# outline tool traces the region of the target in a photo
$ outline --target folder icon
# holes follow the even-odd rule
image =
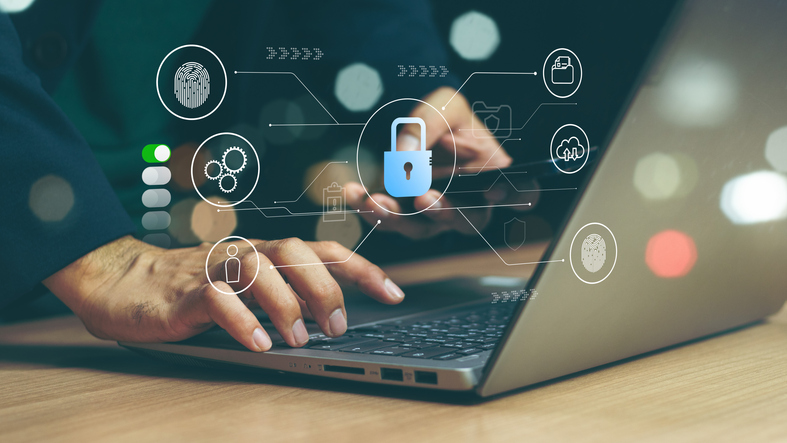
[[[554,84],[572,84],[574,81],[574,68],[571,64],[570,56],[558,56],[551,68],[551,82]]]

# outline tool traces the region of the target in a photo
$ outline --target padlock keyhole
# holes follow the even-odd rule
[[[410,180],[410,174],[413,168],[413,166],[411,162],[406,162],[403,167],[406,173],[406,180]]]

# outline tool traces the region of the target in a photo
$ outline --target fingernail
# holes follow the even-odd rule
[[[292,330],[294,338],[297,344],[302,345],[309,341],[309,336],[305,326],[302,319],[298,319],[294,324]]]
[[[397,143],[396,150],[401,151],[413,151],[420,150],[420,139],[410,134],[404,134],[399,136]]]
[[[335,336],[339,336],[346,332],[347,328],[347,322],[345,317],[341,309],[337,309],[329,316],[329,324],[331,335]]]
[[[389,278],[385,278],[385,285],[388,292],[392,297],[399,300],[404,298],[404,292]]]
[[[270,349],[272,345],[271,339],[268,336],[261,328],[256,328],[253,332],[252,337],[254,342],[260,351],[265,351]]]

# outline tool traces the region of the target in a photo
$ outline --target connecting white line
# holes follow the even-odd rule
[[[378,220],[376,224],[372,228],[356,247],[347,259],[339,261],[322,262],[312,263],[299,264],[285,265],[279,265],[277,266],[271,265],[269,269],[293,267],[312,266],[321,265],[338,264],[345,263],[350,260],[365,241],[382,221]]]
[[[507,139],[500,143],[498,147],[491,156],[487,159],[486,163],[482,166],[481,166],[479,171],[473,174],[465,174],[464,176],[474,176],[480,174],[483,170],[488,164],[494,156],[502,147],[505,142],[512,140],[517,141],[521,141],[521,138],[518,138],[514,139]],[[462,174],[457,174],[458,178],[459,177],[463,176]],[[461,167],[461,166],[457,169],[462,169],[467,167]]]
[[[486,208],[499,207],[511,207],[528,206],[532,206],[532,203],[520,203],[516,204],[511,204],[489,205],[468,206],[460,207],[456,207],[434,208],[429,208],[425,210],[429,211],[451,210],[472,209]]]
[[[316,126],[362,126],[367,123],[269,123],[268,127],[293,127]]]
[[[320,172],[304,190],[298,198],[294,200],[286,201],[274,201],[273,204],[286,203],[293,203],[297,202],[314,183],[327,168],[329,166],[332,164],[348,164],[348,161],[331,161],[333,162],[328,162],[325,166]]]
[[[564,262],[564,259],[556,260],[537,261],[533,262],[511,263],[507,263],[503,258],[478,230],[470,221],[460,209],[459,212],[484,241],[500,259],[504,264],[508,266],[529,265],[547,263]]]
[[[282,72],[260,71],[234,71],[235,74],[258,74],[287,75],[291,75],[295,77],[299,82],[315,100],[338,126],[340,124],[325,107],[309,89],[294,72]]]
[[[442,108],[444,111],[447,105],[448,105],[464,86],[470,78],[477,74],[480,75],[530,75],[537,76],[537,72],[472,72],[468,77],[457,90],[448,101]]]
[[[546,106],[555,105],[559,106],[562,105],[577,105],[577,103],[541,103],[521,127],[517,128],[497,128],[496,131],[520,130],[524,129],[524,128],[538,111],[542,106]],[[473,131],[473,128],[458,128],[457,131],[469,131],[467,130]]]
[[[235,207],[223,209],[217,209],[217,212],[249,211],[258,211],[266,218],[283,218],[288,217],[311,216],[316,216],[323,215],[325,212],[311,212],[293,213],[287,208],[282,206],[259,208],[252,200],[246,200],[254,206],[253,208],[235,208]],[[269,215],[265,214],[264,210],[284,210],[289,214],[279,215]],[[340,213],[352,213],[357,214],[370,213],[374,213],[374,211],[362,211],[357,209],[350,211],[337,211]],[[222,203],[233,203],[231,202],[219,202]]]

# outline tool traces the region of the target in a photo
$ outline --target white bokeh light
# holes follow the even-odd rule
[[[722,190],[720,206],[723,212],[734,224],[750,224],[759,223],[781,219],[787,217],[787,179],[781,174],[770,171],[758,171],[734,178],[725,184]]]
[[[766,142],[765,156],[766,158],[773,168],[779,171],[787,171],[787,126],[784,126],[773,131],[769,136]]]
[[[53,175],[47,175],[34,182],[31,188],[29,196],[29,206],[33,213],[41,220],[45,222],[54,222],[63,220],[73,207],[74,203],[74,195],[73,190],[69,182],[59,176]]]
[[[334,93],[338,101],[347,109],[354,112],[366,111],[372,108],[378,101],[382,95],[383,91],[383,86],[381,78],[379,74],[374,68],[362,63],[355,63],[344,68],[339,71],[336,78]]]
[[[637,162],[634,173],[634,184],[636,189],[647,199],[656,200],[666,199],[674,195],[678,189],[681,183],[681,173],[679,163],[670,155],[659,152],[655,152],[644,157]]]
[[[0,0],[0,12],[7,13],[18,13],[23,11],[30,7],[34,2],[36,0]]]
[[[494,20],[488,16],[476,11],[469,11],[456,18],[453,22],[450,30],[449,41],[454,50],[464,59],[469,60],[486,60],[493,54],[499,45],[500,41],[500,36],[498,27]]]
[[[733,73],[728,67],[717,62],[699,56],[687,57],[680,58],[667,69],[658,95],[657,108],[662,117],[666,120],[681,126],[713,127],[722,123],[732,115],[737,105],[738,87]]]

